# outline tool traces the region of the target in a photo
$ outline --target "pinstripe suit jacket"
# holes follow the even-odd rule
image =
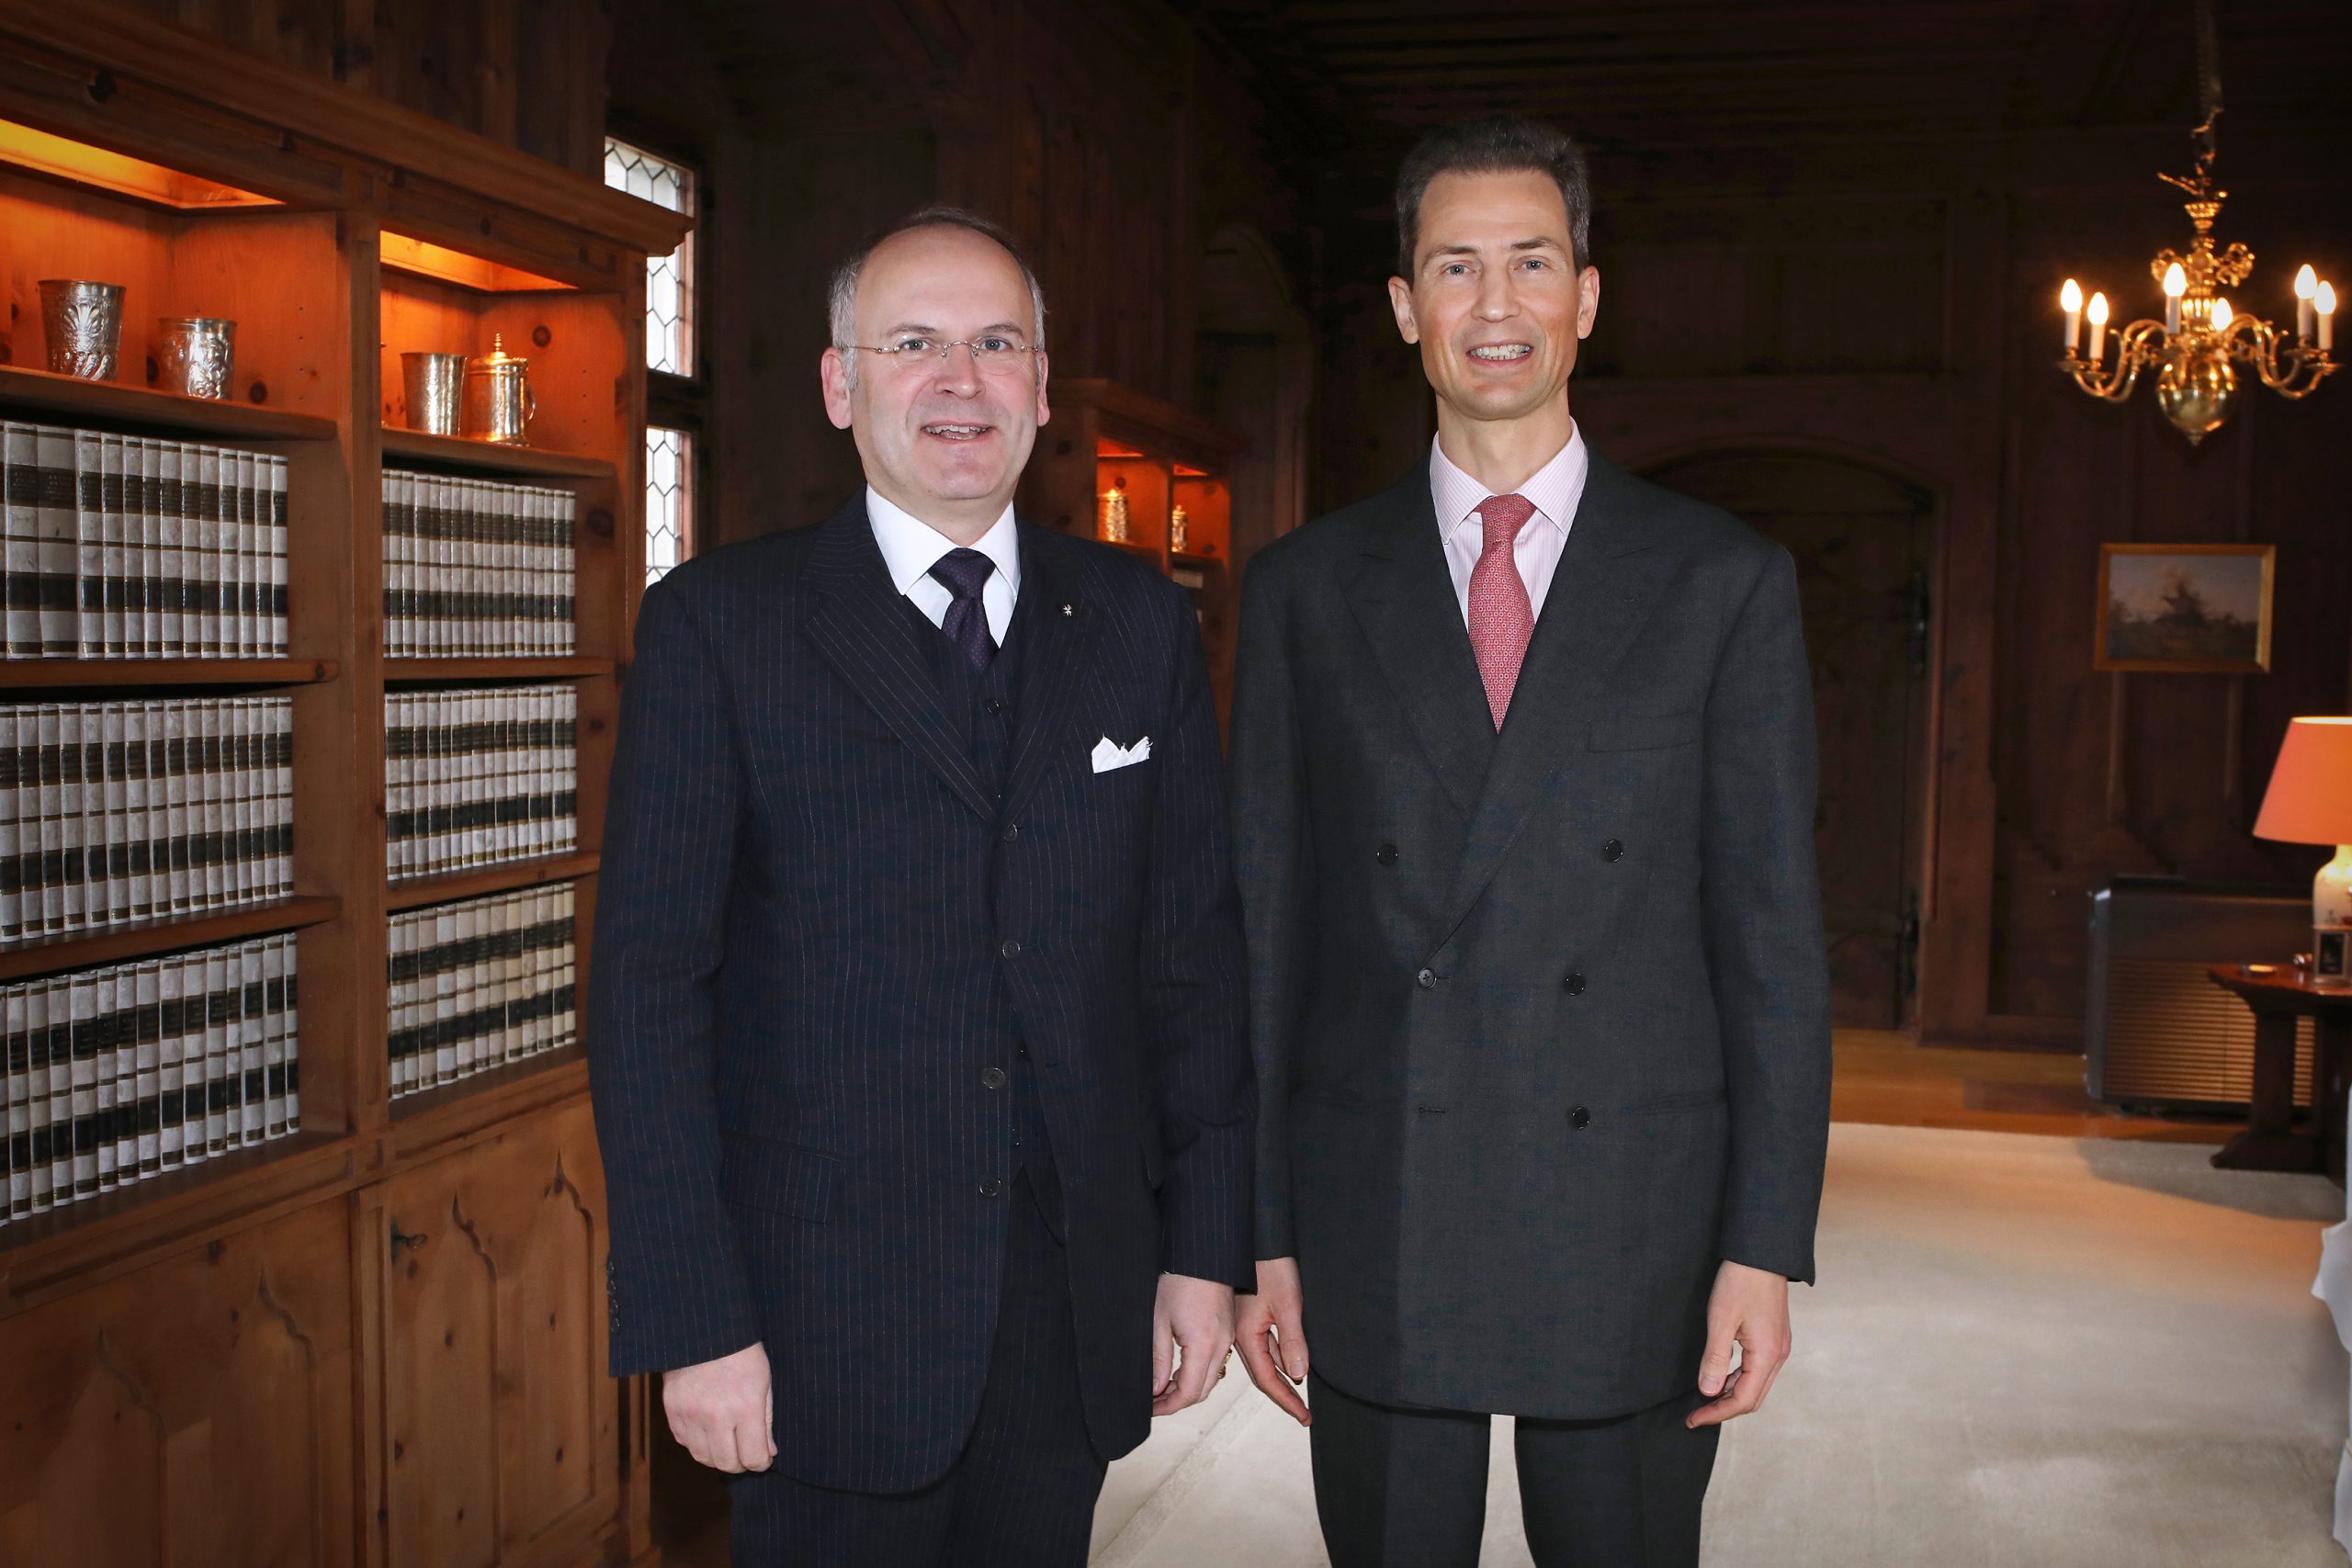
[[[1557,1418],[1602,1418],[1653,1405],[1695,1386],[1710,1287],[1724,1258],[1809,1280],[1827,1132],[1830,1013],[1813,848],[1815,740],[1795,574],[1789,554],[1726,514],[1634,479],[1598,453],[1499,735],[1495,731],[1444,559],[1425,465],[1384,494],[1308,525],[1259,553],[1246,581],[1232,724],[1238,877],[1247,911],[1261,1096],[1259,1256],[1299,1258],[1315,1367],[1346,1392],[1389,1403]]]
[[[1000,1294],[1012,1148],[1003,1000],[1030,1051],[1065,1199],[1072,1300],[1090,1435],[1107,1456],[1133,1448],[1148,1431],[1150,1318],[1160,1270],[1248,1284],[1253,1104],[1239,924],[1223,822],[1218,739],[1193,615],[1178,590],[1117,551],[1021,525],[1023,676],[1001,803],[946,720],[859,500],[819,527],[775,534],[689,561],[645,594],[625,690],[592,947],[587,1047],[611,1212],[611,1370],[617,1375],[691,1364],[763,1341],[773,1371],[778,1466],[814,1484],[875,1493],[912,1489],[945,1472],[976,1414]],[[1124,747],[1148,736],[1149,761],[1097,774],[1089,753],[1104,736]]]

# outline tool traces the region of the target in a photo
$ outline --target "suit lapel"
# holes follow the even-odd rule
[[[1010,818],[1020,811],[1047,766],[1060,751],[1072,722],[1075,692],[1083,674],[1094,669],[1101,635],[1100,613],[1063,541],[1024,522],[1020,523],[1022,577],[1015,619],[1016,635],[1023,637],[1015,732],[1004,788],[1003,813]]]
[[[1570,752],[1582,749],[1588,724],[1612,688],[1613,671],[1626,646],[1654,611],[1677,561],[1676,551],[1653,547],[1657,539],[1644,528],[1639,490],[1623,471],[1593,451],[1584,492],[1546,598],[1474,813],[1444,929],[1437,942],[1448,940],[1486,888],[1532,809]]]
[[[982,818],[993,820],[997,812],[967,750],[940,706],[935,682],[906,633],[905,614],[876,542],[861,495],[823,525],[823,532],[808,558],[805,578],[819,595],[803,623],[809,639],[838,672],[879,715],[951,792]]]
[[[1421,464],[1386,494],[1385,515],[1370,532],[1357,572],[1345,586],[1346,598],[1372,652],[1426,759],[1456,807],[1466,818],[1476,805],[1497,741],[1459,604],[1454,595],[1431,499],[1427,467]]]

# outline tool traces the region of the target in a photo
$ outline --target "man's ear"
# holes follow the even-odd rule
[[[1589,338],[1596,321],[1600,281],[1597,266],[1587,265],[1580,273],[1578,278],[1579,299],[1577,321],[1577,334],[1579,339]]]
[[[1410,285],[1402,276],[1392,276],[1388,281],[1388,290],[1397,328],[1404,342],[1417,344],[1419,340],[1419,332],[1414,313]]]
[[[1041,350],[1034,355],[1035,369],[1035,423],[1041,428],[1049,423],[1050,412],[1046,392],[1048,366],[1047,355]]]
[[[845,355],[837,347],[828,346],[820,356],[820,381],[825,407],[830,422],[838,429],[848,430],[852,423],[852,398],[848,381],[849,369]]]

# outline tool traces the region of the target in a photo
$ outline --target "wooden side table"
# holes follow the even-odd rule
[[[2249,1126],[2212,1156],[2216,1168],[2325,1172],[2340,1187],[2346,1182],[2346,1066],[2352,1058],[2352,988],[2314,987],[2288,965],[2258,975],[2241,964],[2210,967],[2211,981],[2243,999],[2256,1015],[2256,1038]],[[2313,1102],[2311,1127],[2299,1131],[2292,1126],[2296,1020],[2305,1015],[2314,1019]]]

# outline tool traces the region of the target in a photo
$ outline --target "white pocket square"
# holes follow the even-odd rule
[[[1147,761],[1152,752],[1148,736],[1140,739],[1130,747],[1120,747],[1106,736],[1098,741],[1091,755],[1093,772],[1100,773]]]

